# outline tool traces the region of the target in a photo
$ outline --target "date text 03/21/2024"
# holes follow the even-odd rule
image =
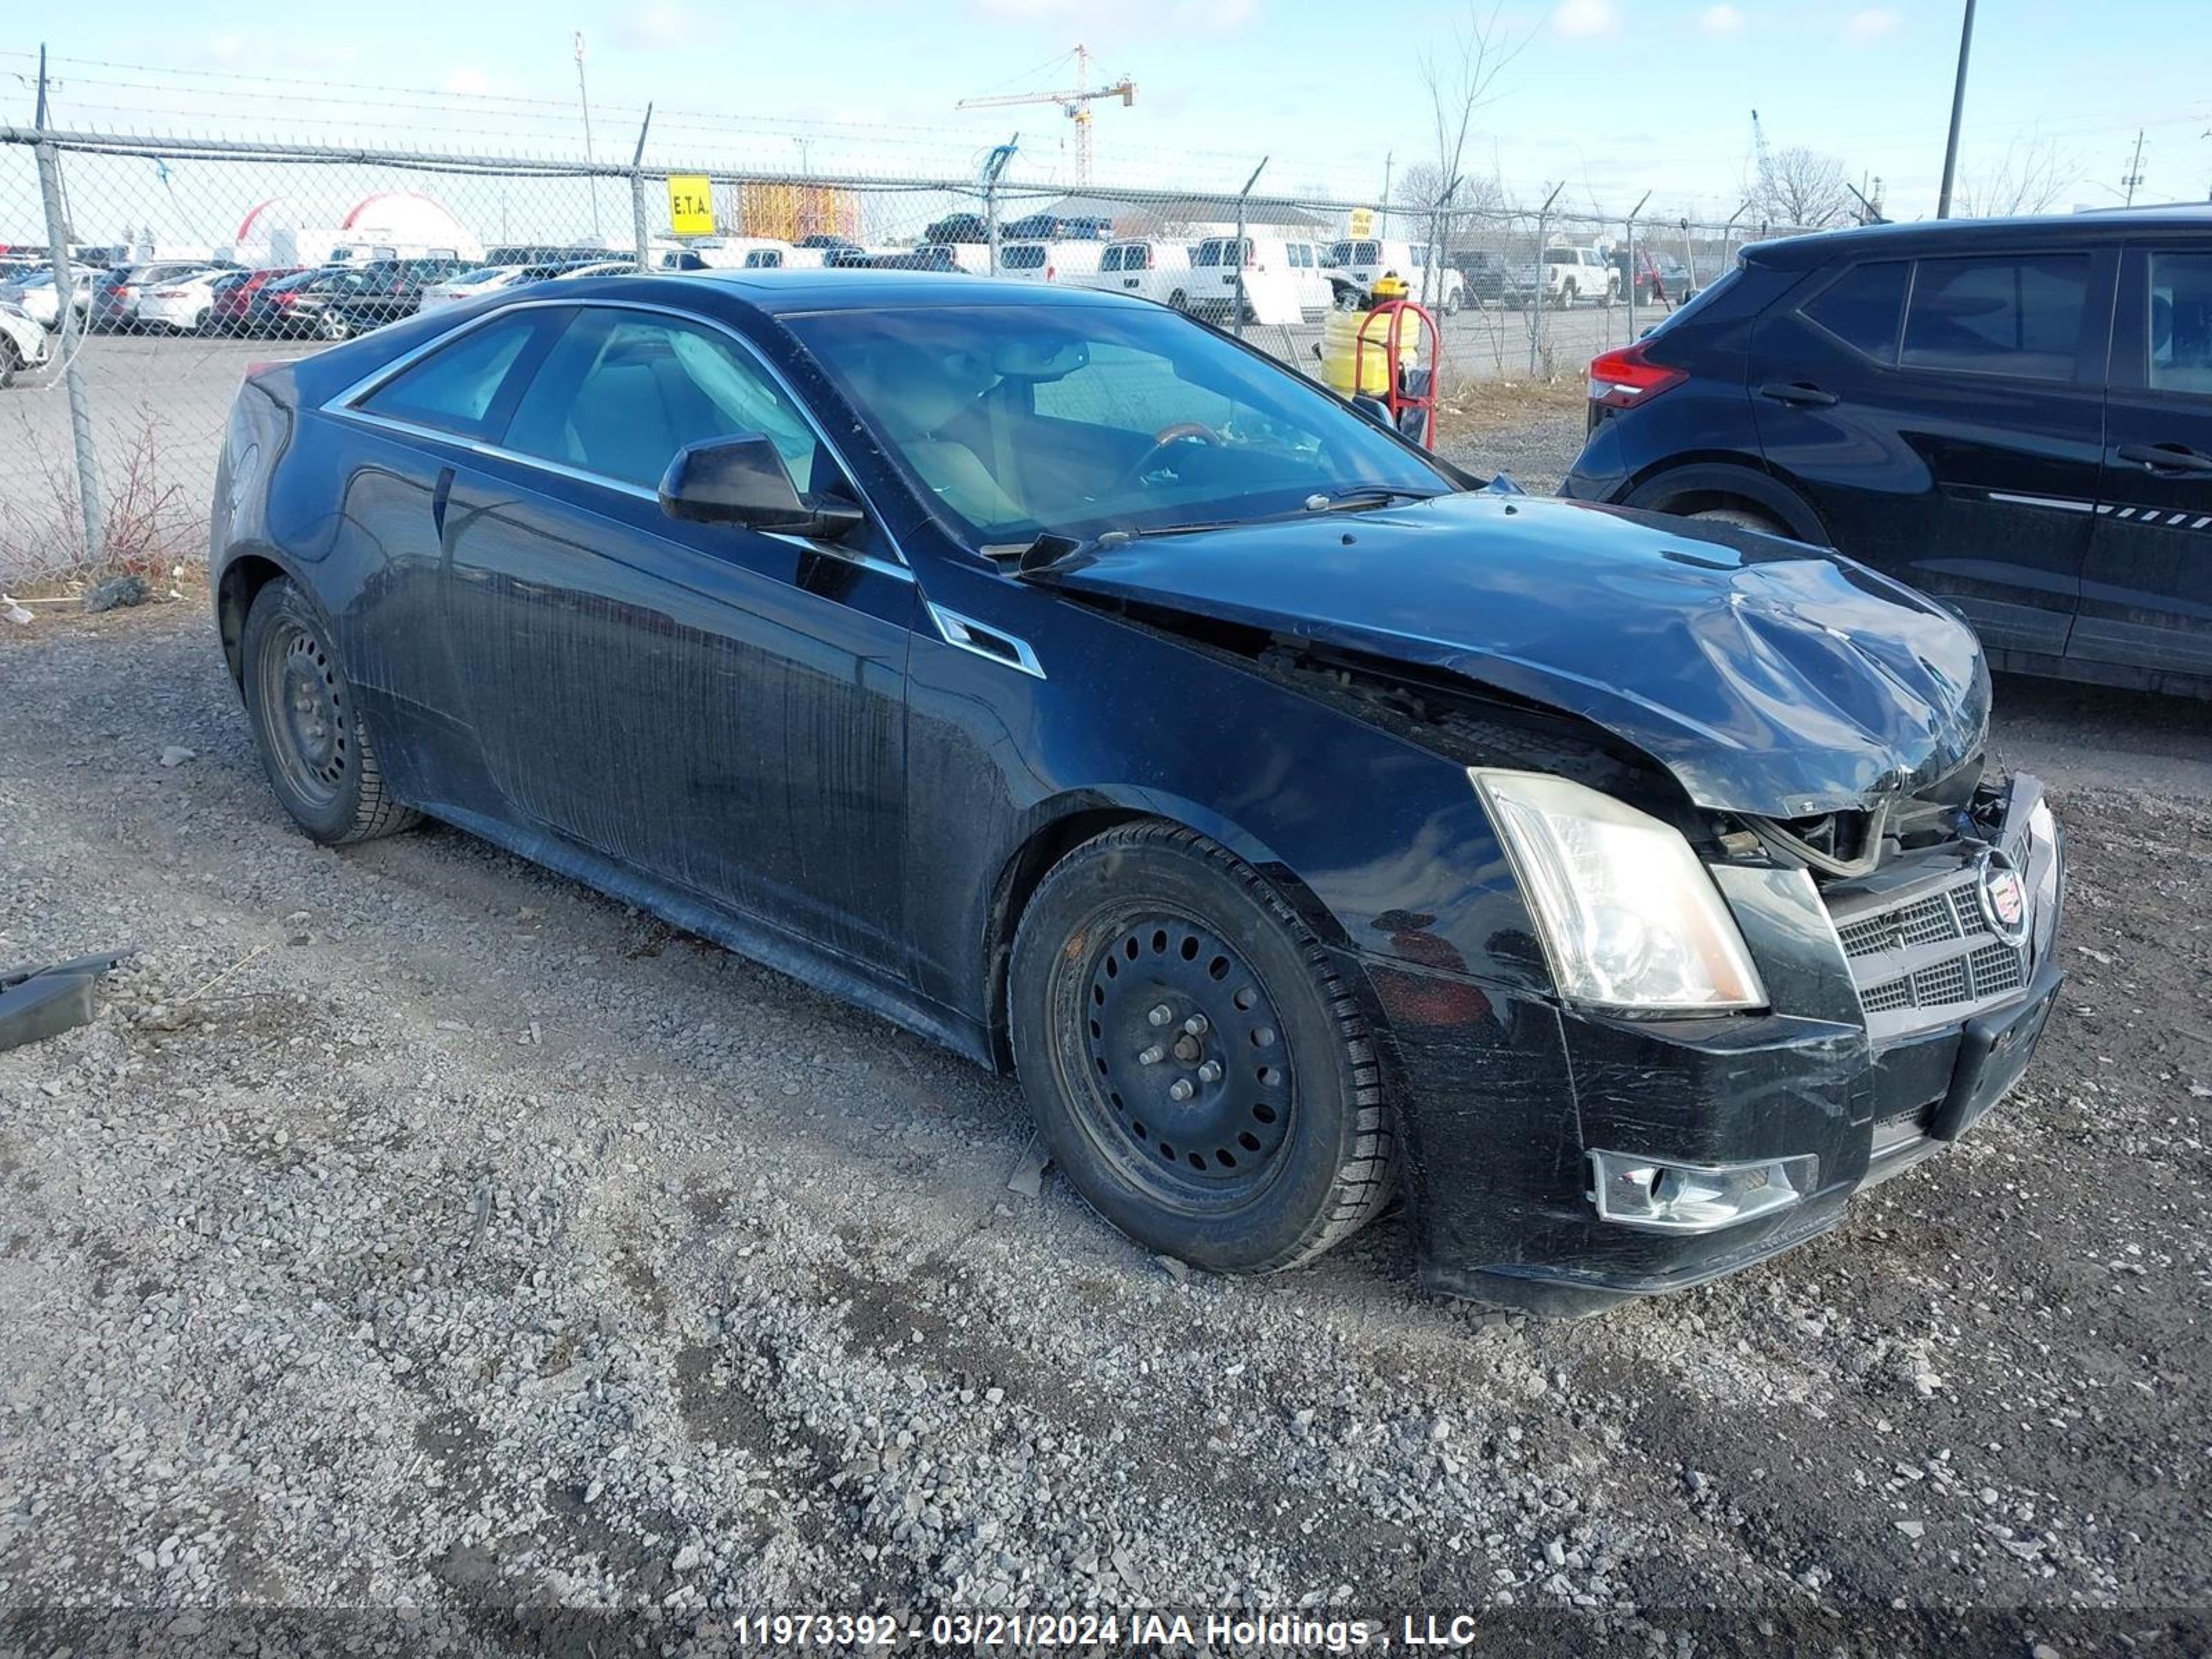
[[[948,1613],[933,1614],[927,1622],[891,1614],[759,1613],[742,1616],[735,1625],[738,1644],[769,1649],[894,1647],[913,1644],[958,1648],[1085,1648],[1103,1644],[1193,1644],[1234,1649],[1299,1647],[1343,1654],[1359,1651],[1388,1640],[1384,1620],[1322,1617],[1304,1613],[1256,1614]],[[1471,1613],[1402,1614],[1397,1639],[1406,1648],[1466,1648],[1477,1640],[1478,1625]]]

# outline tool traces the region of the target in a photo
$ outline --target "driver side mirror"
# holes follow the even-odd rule
[[[836,541],[848,536],[865,521],[865,514],[854,503],[818,495],[800,497],[774,443],[764,434],[755,433],[708,440],[684,447],[669,465],[657,492],[661,509],[672,518],[692,522],[734,524],[759,531]]]

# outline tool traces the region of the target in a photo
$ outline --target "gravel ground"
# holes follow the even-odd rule
[[[2073,838],[2069,994],[2025,1084],[1965,1144],[1862,1200],[1842,1231],[1732,1281],[1579,1324],[1501,1322],[1413,1291],[1406,1231],[1389,1219],[1314,1268],[1266,1282],[1216,1279],[1153,1261],[1101,1225],[1052,1174],[1034,1197],[1008,1188],[1029,1139],[1017,1090],[910,1036],[445,828],[333,854],[280,818],[196,593],[186,602],[0,633],[0,963],[131,946],[90,1026],[0,1059],[0,1616],[46,1607],[379,1607],[492,1649],[491,1604],[652,1610],[653,1642],[723,1627],[732,1609],[1158,1607],[1462,1611],[1556,1650],[1561,1620],[1601,1616],[1639,1654],[1832,1647],[1892,1607],[2013,1610],[1983,1635],[2002,1653],[2203,1652],[2212,1566],[2203,1516],[2212,1389],[2206,1100],[2212,1096],[2212,747],[2202,706],[2023,689],[2031,715],[1998,734],[2014,763],[2045,767]]]

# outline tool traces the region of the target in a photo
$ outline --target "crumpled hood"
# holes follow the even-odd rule
[[[1440,670],[1592,720],[1667,766],[1693,801],[1707,807],[1788,818],[1861,805],[1871,795],[1927,786],[1973,756],[1983,744],[1990,701],[1988,672],[1975,635],[1957,617],[1909,589],[1852,562],[1732,526],[1553,500],[1471,492],[1383,511],[1329,514],[1091,548],[1033,577],[1042,584],[1229,621]]]

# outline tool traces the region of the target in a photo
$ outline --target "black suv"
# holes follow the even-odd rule
[[[2039,218],[1872,227],[1765,243],[1635,344],[1592,361],[1589,436],[1564,495],[1751,525],[1832,547],[1942,598],[1972,622],[1998,668],[2212,696],[2212,210],[2166,208]]]

